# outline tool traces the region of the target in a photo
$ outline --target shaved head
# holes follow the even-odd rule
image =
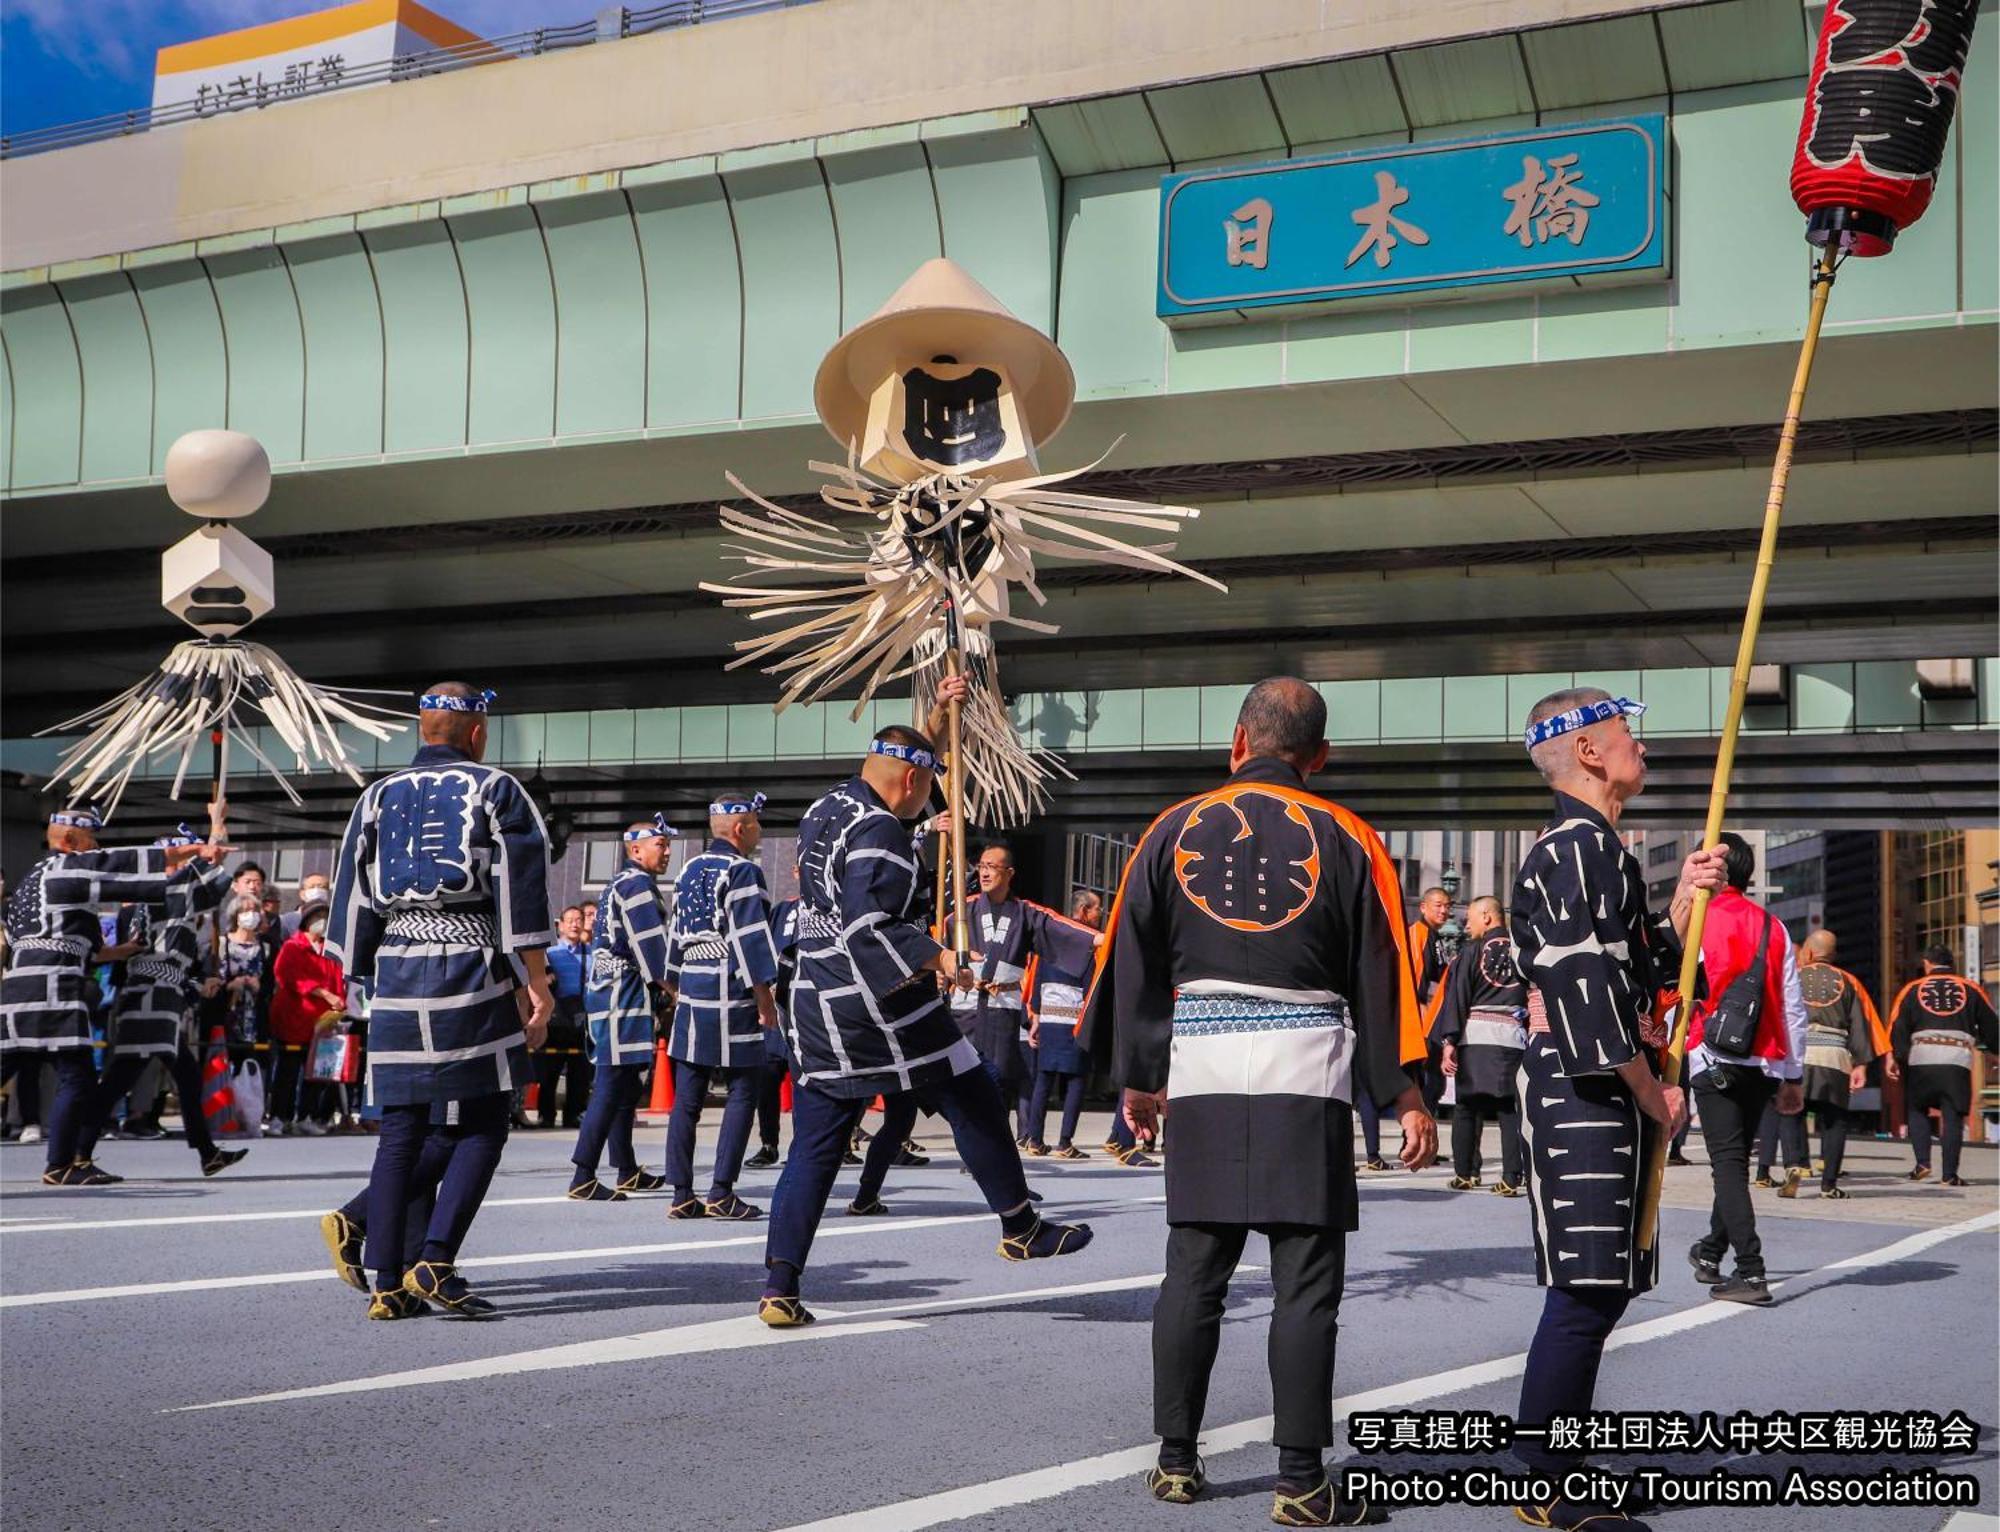
[[[1830,929],[1822,927],[1810,933],[1801,945],[1804,952],[1812,962],[1831,962],[1837,949],[1836,937]]]
[[[1492,895],[1483,895],[1472,900],[1468,906],[1466,929],[1468,935],[1479,936],[1504,925],[1505,917],[1500,901]]]
[[[1251,689],[1241,706],[1237,722],[1246,756],[1278,756],[1309,772],[1325,740],[1327,714],[1324,698],[1313,686],[1296,677],[1280,676],[1262,680]]]

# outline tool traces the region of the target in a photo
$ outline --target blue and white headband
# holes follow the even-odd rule
[[[170,849],[202,843],[203,837],[195,833],[186,822],[180,822],[174,832],[157,838],[153,844],[157,848]]]
[[[1647,704],[1622,697],[1604,699],[1580,705],[1531,725],[1524,732],[1524,745],[1531,751],[1541,744],[1565,734],[1619,716],[1638,717],[1646,711]]]
[[[626,830],[623,834],[623,841],[629,844],[657,837],[670,838],[677,833],[668,823],[663,812],[656,812],[651,825]]]
[[[760,813],[767,801],[766,795],[760,791],[747,798],[737,797],[725,797],[709,802],[708,811],[712,816],[725,816]]]
[[[475,696],[467,697],[442,694],[424,694],[419,702],[419,711],[445,711],[487,714],[491,703],[497,699],[497,692],[486,688]]]
[[[93,806],[73,807],[51,812],[48,819],[49,826],[69,827],[95,831],[103,827],[105,821],[101,812]]]
[[[935,769],[937,762],[934,752],[919,746],[907,745],[885,740],[878,739],[871,742],[868,753],[898,759],[912,766],[924,769]]]

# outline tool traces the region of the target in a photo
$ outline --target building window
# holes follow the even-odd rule
[[[609,880],[617,871],[622,862],[622,841],[592,841],[586,848],[584,879],[587,886],[594,888]]]
[[[1918,948],[1941,944],[1952,952],[1955,963],[1962,966],[1965,955],[1964,940],[1967,913],[1964,836],[1959,832],[1932,832],[1919,836],[1916,912],[1919,931]]]
[[[1823,894],[1825,889],[1824,862],[1819,858],[1767,870],[1768,875],[1777,886],[1775,897],[1788,899],[1814,897]]]
[[[1647,864],[1655,867],[1679,860],[1679,850],[1677,841],[1669,839],[1653,843],[1647,848]]]

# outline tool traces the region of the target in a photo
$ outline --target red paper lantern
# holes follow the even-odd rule
[[[1790,176],[1794,201],[1808,217],[1807,240],[1819,246],[1837,241],[1846,252],[1867,257],[1887,253],[1899,231],[1919,219],[1931,200],[1960,90],[1978,0],[1828,0],[1806,94],[1804,116]]]

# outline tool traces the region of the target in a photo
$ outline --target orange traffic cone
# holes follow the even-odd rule
[[[656,1045],[651,1097],[648,1108],[648,1112],[661,1113],[671,1112],[674,1105],[673,1065],[668,1053],[668,1043],[662,1038]]]
[[[211,1133],[233,1134],[239,1131],[231,1074],[221,1025],[210,1028],[208,1054],[203,1066],[203,1099],[191,1108],[206,1117]]]

